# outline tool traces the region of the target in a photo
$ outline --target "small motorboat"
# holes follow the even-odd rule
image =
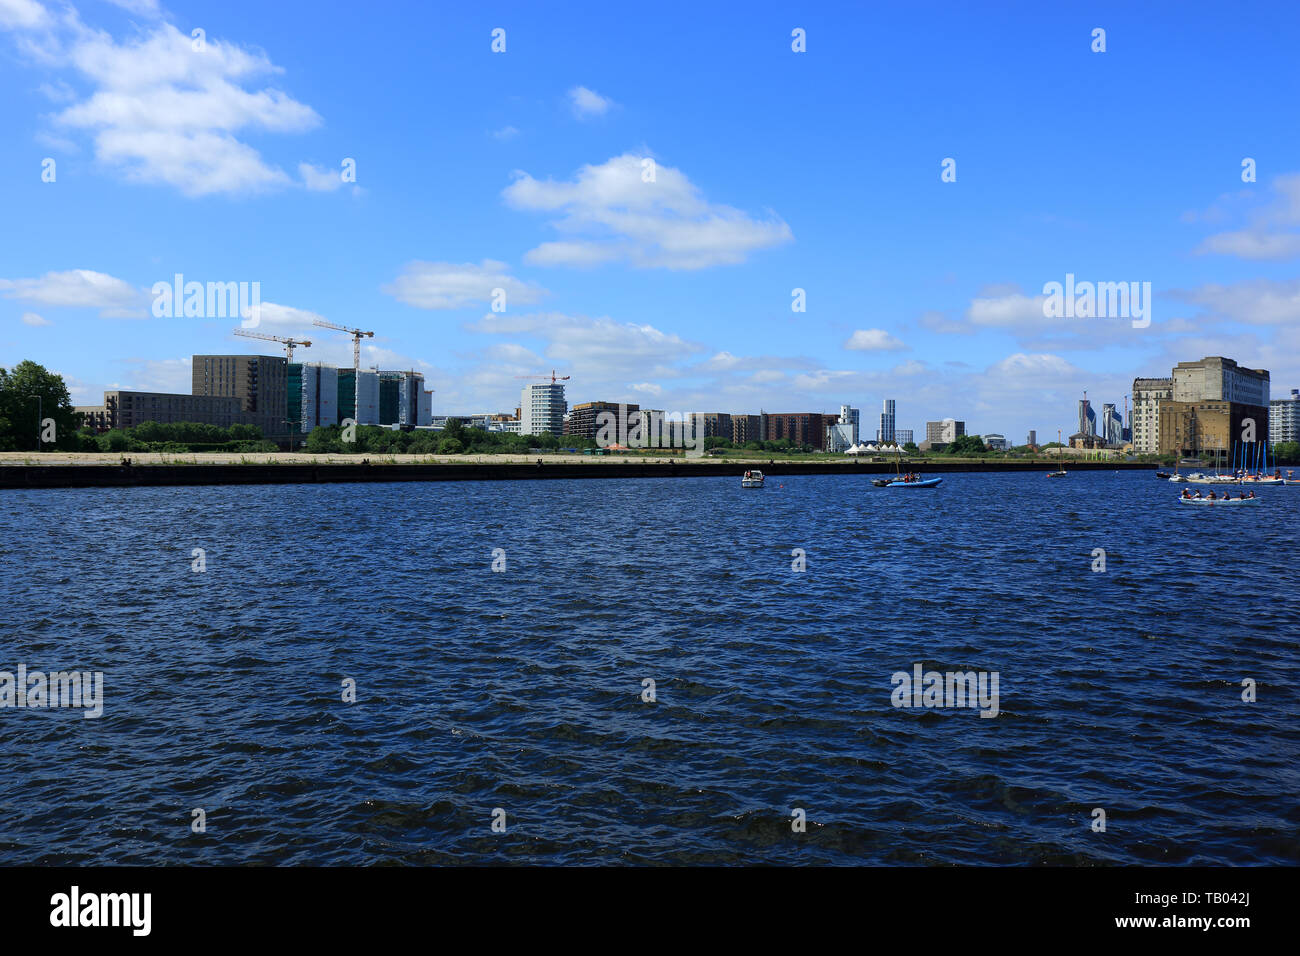
[[[1067,472],[1063,470],[1058,470],[1058,471],[1046,473],[1046,477],[1053,478],[1062,478],[1067,476]]]
[[[904,479],[893,480],[887,483],[884,487],[891,488],[933,488],[938,486],[942,482],[943,478],[921,479],[919,476],[910,480]]]
[[[1168,478],[1169,482],[1182,483],[1186,483],[1190,480],[1187,476],[1175,473]]]
[[[757,470],[754,470],[745,472],[742,478],[742,488],[762,488],[764,485],[764,476],[762,472]]]
[[[1171,473],[1156,471],[1155,476],[1159,479],[1166,480],[1171,477]]]

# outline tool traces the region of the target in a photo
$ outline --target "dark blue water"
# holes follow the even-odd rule
[[[0,863],[834,863],[1256,864],[1300,861],[1300,693],[1297,530],[1300,486],[1260,490],[1261,508],[1177,507],[1174,488],[1144,473],[1073,473],[1062,482],[1031,475],[950,475],[936,492],[875,490],[864,477],[773,477],[762,491],[741,490],[738,478],[32,491],[0,495],[1,668],[103,670],[106,712],[96,721],[66,710],[0,709]],[[1001,713],[892,707],[890,675],[920,661],[926,669],[998,671]],[[1241,701],[1243,677],[1259,682],[1255,703]],[[207,833],[191,832],[192,809],[206,810]],[[191,571],[192,548],[206,549],[206,572]],[[341,701],[343,679],[357,681],[357,703]],[[807,571],[791,571],[793,548],[806,549]],[[656,681],[657,702],[642,702],[642,679]],[[807,832],[792,832],[792,809],[806,811]],[[506,833],[491,832],[494,807],[505,810]],[[505,549],[506,571],[491,571],[493,548]],[[1094,548],[1106,550],[1107,571],[1093,572]],[[1090,829],[1096,807],[1106,811],[1106,832]]]

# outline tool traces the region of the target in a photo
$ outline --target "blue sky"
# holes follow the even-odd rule
[[[78,404],[100,402],[104,387],[188,391],[191,353],[276,350],[230,335],[234,320],[153,316],[151,286],[181,272],[189,281],[260,282],[263,331],[311,337],[307,359],[351,364],[350,340],[310,326],[313,316],[375,330],[362,363],[424,370],[439,414],[513,410],[522,376],[554,369],[571,376],[569,401],[626,400],[672,411],[831,411],[848,401],[873,425],[882,398],[896,398],[900,428],[951,415],[978,433],[1073,430],[1077,397],[1120,403],[1134,376],[1167,374],[1172,363],[1218,353],[1272,371],[1274,396],[1300,385],[1300,172],[1295,115],[1300,16],[1290,5],[1036,3],[891,5],[587,5],[382,3],[338,8],[306,3],[0,0],[0,354],[0,366],[31,357],[65,374]],[[1080,281],[1152,283],[1152,321],[1043,317],[1042,286],[1070,272]],[[506,289],[505,312],[490,311],[492,289]],[[792,289],[805,289],[807,312],[791,311]],[[943,159],[956,160],[956,182],[940,181]],[[791,51],[794,28],[806,30],[806,53]],[[505,53],[492,53],[492,29],[505,29]],[[355,184],[338,175],[345,159],[356,160]],[[1257,182],[1242,182],[1244,158],[1255,160]],[[1094,28],[1105,29],[1106,52],[1092,52]],[[655,182],[642,182],[643,160],[654,160]]]

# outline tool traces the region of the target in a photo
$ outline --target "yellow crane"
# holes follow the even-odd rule
[[[283,337],[239,328],[234,330],[234,334],[239,336],[277,342],[284,346],[288,363],[293,363],[293,352],[296,347],[309,347],[313,344],[308,340],[297,340],[290,337]]]
[[[357,421],[360,417],[359,412],[360,388],[359,376],[360,364],[360,340],[364,337],[373,337],[375,333],[371,331],[365,331],[358,328],[352,328],[343,326],[320,319],[312,321],[314,326],[345,332],[353,337],[354,367],[354,411],[353,420]]]

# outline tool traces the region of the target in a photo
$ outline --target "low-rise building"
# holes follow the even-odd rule
[[[257,424],[246,420],[242,400],[232,396],[197,396],[175,393],[162,393],[127,390],[106,390],[104,406],[83,406],[79,409],[92,417],[98,430],[133,428],[143,422],[150,421],[166,424],[189,422],[215,425],[226,429],[235,424]]]
[[[926,438],[919,446],[922,451],[941,450],[949,444],[966,434],[966,427],[965,422],[949,418],[939,421],[927,421],[926,426]]]

